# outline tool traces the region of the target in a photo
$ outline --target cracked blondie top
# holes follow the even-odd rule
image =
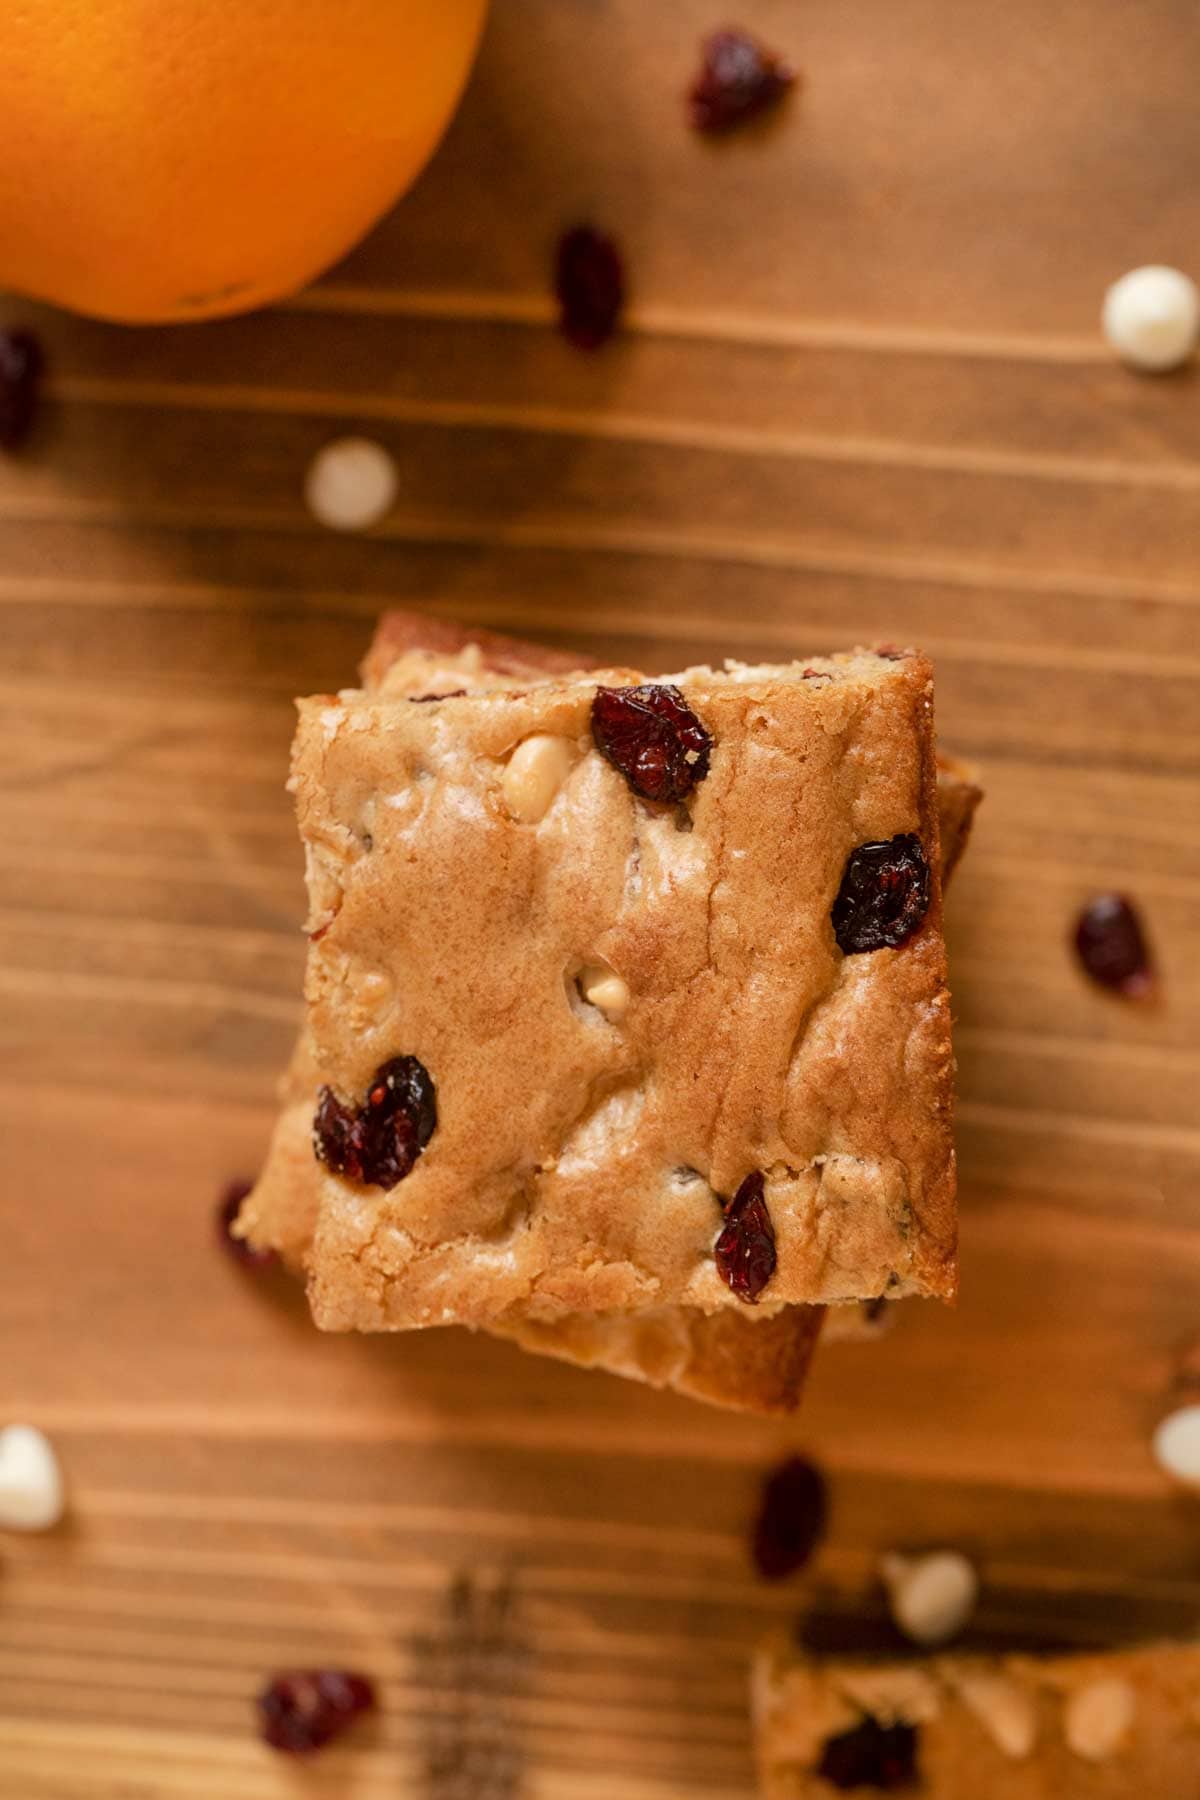
[[[319,1084],[316,1222],[306,1259],[318,1323],[367,1329],[641,1310],[680,1302],[704,1312],[954,1289],[949,1033],[941,938],[929,666],[915,654],[859,654],[781,668],[694,670],[660,683],[623,670],[460,694],[431,678],[430,698],[358,692],[302,703],[293,779],[310,865],[309,1029]]]
[[[1132,1795],[1177,1800],[1200,1791],[1200,1645],[1161,1645],[1055,1656],[948,1654],[900,1660],[807,1657],[787,1650],[762,1654],[753,1676],[756,1748],[763,1800],[822,1800],[841,1792],[910,1791],[943,1800],[1129,1800]]]

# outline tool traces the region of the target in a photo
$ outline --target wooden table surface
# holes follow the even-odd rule
[[[0,1793],[15,1800],[88,1797],[627,1800],[751,1793],[745,1677],[749,1648],[813,1596],[865,1592],[881,1545],[955,1542],[978,1557],[997,1620],[1045,1619],[1080,1640],[1194,1627],[1200,1612],[1200,1515],[1158,1476],[1147,1443],[1200,1331],[1200,709],[1200,412],[1196,374],[1140,379],[1110,361],[1094,329],[1105,283],[1146,259],[1197,265],[1200,12],[1185,0],[747,1],[742,16],[801,63],[805,89],[771,125],[715,146],[684,130],[680,100],[701,31],[721,21],[701,0],[499,0],[465,107],[420,187],[337,272],[276,312],[198,329],[126,332],[5,301],[0,320],[35,324],[53,362],[48,406],[30,451],[0,464],[0,601],[5,761],[0,829],[5,1268],[0,1415],[43,1425],[61,1450],[73,1502],[64,1528],[0,1545]],[[800,1418],[783,1426],[738,1419],[452,1332],[389,1340],[321,1339],[284,1284],[249,1278],[213,1249],[211,1211],[222,1182],[257,1165],[295,1018],[302,957],[300,863],[283,783],[293,695],[346,682],[379,608],[394,601],[663,667],[710,655],[802,652],[882,638],[919,641],[937,657],[943,739],[985,766],[989,797],[948,915],[961,1075],[963,1298],[957,1313],[912,1302],[882,1345],[827,1348]],[[383,1682],[383,1716],[301,1774],[256,1742],[248,1706],[265,1671],[325,1661],[363,1666]],[[831,1474],[833,1527],[812,1579],[768,1588],[749,1569],[745,1531],[764,1469],[798,1444]],[[559,228],[584,217],[613,230],[627,252],[633,305],[623,338],[589,358],[554,331],[546,271]],[[1064,944],[1079,901],[1112,885],[1139,897],[1164,974],[1161,1005],[1134,1010],[1086,986]],[[400,503],[369,538],[323,533],[304,512],[301,477],[319,444],[346,429],[378,436],[399,462]]]

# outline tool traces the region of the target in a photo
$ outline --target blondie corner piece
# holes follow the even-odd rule
[[[430,696],[349,694],[302,703],[293,779],[310,868],[309,1024],[320,1077],[318,1217],[308,1263],[314,1314],[326,1327],[370,1329],[621,1313],[680,1303],[703,1311],[954,1291],[951,1059],[940,912],[930,666],[915,653],[859,654],[778,668],[695,669],[659,682],[629,670]]]
[[[1200,1791],[1200,1645],[1164,1645],[1054,1656],[950,1654],[898,1660],[808,1657],[786,1649],[761,1655],[754,1674],[755,1742],[762,1800],[826,1800],[839,1793],[910,1792],[934,1800],[1147,1800],[1181,1800]]]

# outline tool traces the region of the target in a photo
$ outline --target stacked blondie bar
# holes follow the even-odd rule
[[[305,1270],[314,1318],[326,1329],[401,1330],[457,1323],[511,1337],[531,1349],[757,1411],[794,1407],[825,1311],[846,1318],[884,1297],[952,1296],[956,1285],[951,1042],[941,923],[941,883],[965,841],[978,791],[965,771],[935,759],[931,667],[919,653],[888,648],[783,665],[702,667],[653,678],[409,614],[385,616],[354,689],[301,702],[292,773],[309,887],[307,1010],[270,1153],[238,1229]]]

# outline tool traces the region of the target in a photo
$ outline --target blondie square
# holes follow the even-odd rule
[[[940,939],[928,666],[917,656],[860,654],[781,669],[696,670],[663,684],[629,671],[552,679],[461,694],[432,679],[431,698],[357,692],[304,706],[294,775],[311,862],[310,1055],[325,1159],[317,1174],[312,1242],[296,1227],[320,1323],[371,1328],[452,1322],[550,1327],[569,1315],[644,1312],[682,1303],[704,1314],[905,1292],[950,1293],[953,1283],[952,1159],[949,1142],[949,1047]],[[650,713],[649,779],[620,739],[628,709]],[[277,1242],[288,1236],[278,1180],[250,1206],[250,1231],[272,1210]],[[664,716],[643,701],[678,689]],[[382,1162],[359,1153],[388,1138]]]

